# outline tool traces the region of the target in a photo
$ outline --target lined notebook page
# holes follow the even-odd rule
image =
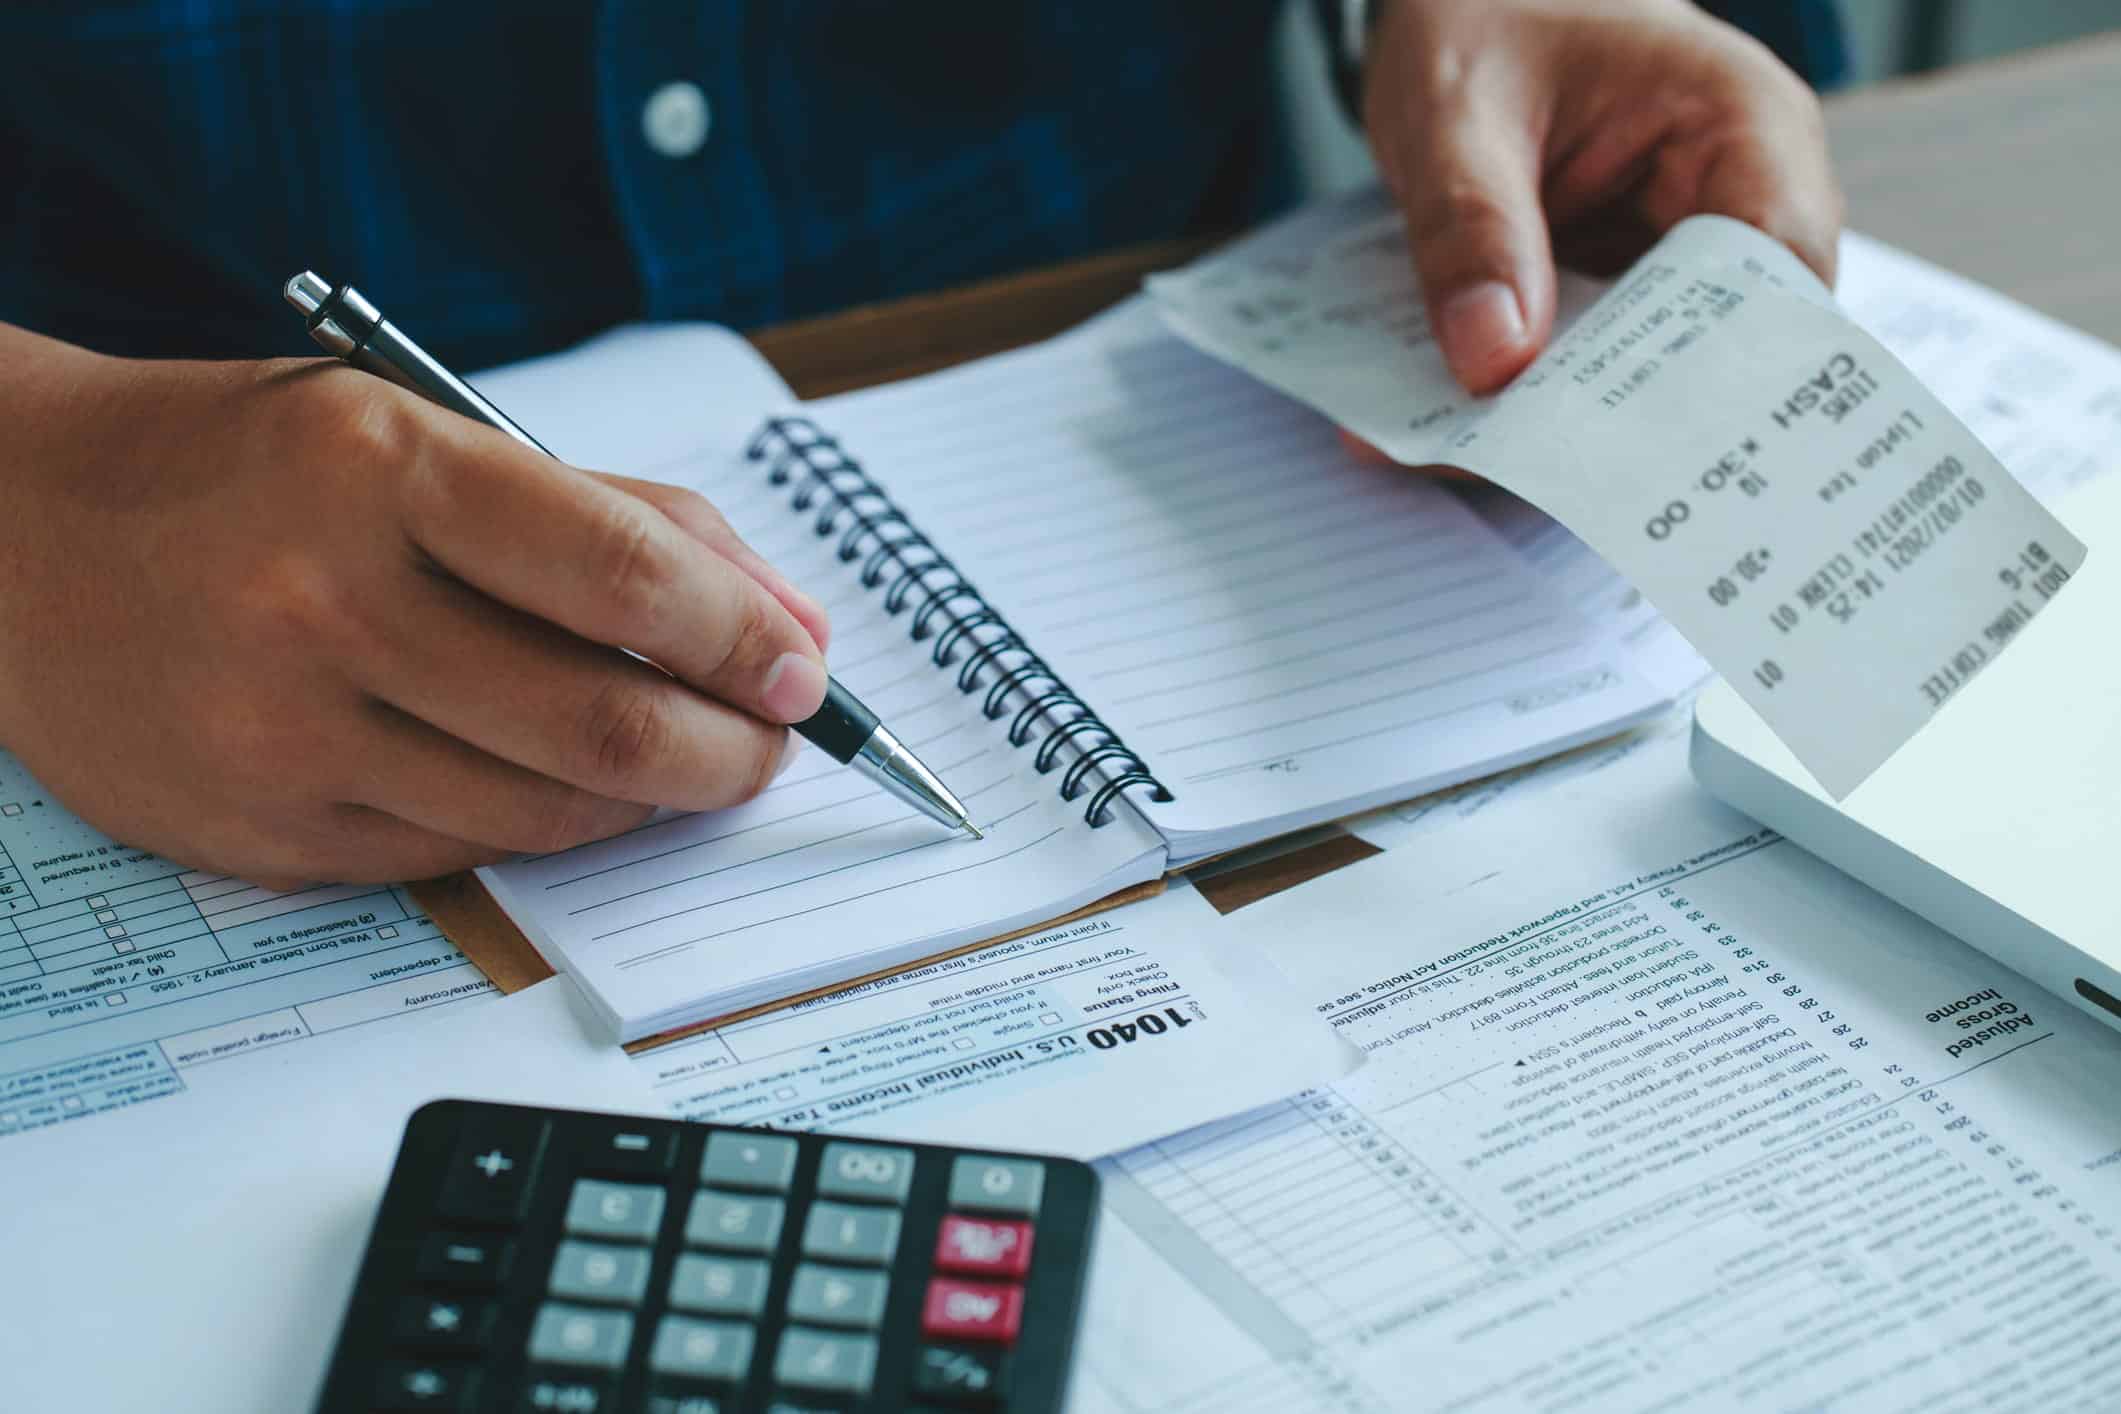
[[[1137,800],[1173,845],[1173,863],[1483,773],[1607,733],[1661,703],[1608,633],[1592,628],[1494,531],[1434,480],[1353,462],[1325,420],[1181,343],[1139,299],[1055,341],[916,380],[828,399],[812,408],[901,506],[1177,796],[1169,805]]]
[[[1162,871],[1161,844],[1138,818],[1121,810],[1100,830],[1085,826],[1082,801],[1061,802],[1055,777],[1038,774],[1002,734],[907,635],[907,616],[884,616],[879,599],[789,505],[790,488],[769,486],[763,464],[742,459],[742,447],[767,410],[787,401],[787,391],[741,340],[692,330],[690,342],[660,351],[675,362],[654,368],[662,335],[635,334],[478,382],[568,460],[702,489],[754,547],[828,605],[834,626],[831,669],[958,792],[989,837],[983,843],[946,832],[811,748],[757,801],[723,813],[665,817],[614,840],[482,871],[499,901],[552,962],[576,974],[627,1039],[888,966],[1049,918]]]

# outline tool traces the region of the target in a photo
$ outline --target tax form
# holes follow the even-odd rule
[[[1290,995],[1287,982],[1257,948],[1229,937],[1213,907],[1183,882],[1129,907],[829,994],[646,1052],[634,1063],[672,1113],[700,1121],[1033,1150],[1091,1159],[1339,1079],[1360,1063],[1360,1053]]]
[[[411,1011],[498,995],[402,888],[382,885],[319,885],[282,893],[188,868],[111,839],[69,812],[12,755],[0,750],[0,1152],[15,1135],[184,1093],[196,1068]]]
[[[1555,516],[1625,574],[1739,691],[1834,796],[1845,795],[1999,653],[2081,563],[2084,548],[1904,366],[1834,309],[1825,289],[1779,242],[1723,217],[1684,221],[1586,308],[1584,282],[1570,282],[1553,345],[1499,397],[1470,401],[1451,383],[1422,315],[1396,212],[1381,193],[1365,193],[1312,207],[1149,287],[1172,326],[1200,346],[1300,398],[1405,462],[1450,462],[1476,470]]]
[[[2113,1408],[2121,1392],[2111,1355],[2121,1294],[2121,1041],[2003,968],[1708,798],[1690,783],[1677,734],[1536,795],[1232,915],[1230,930],[1264,945],[1309,1002],[1370,1056],[1366,1067],[1336,1085],[1106,1161],[1107,1224],[1093,1275],[1077,1411],[1266,1411],[1663,1409],[2040,1410]]]
[[[0,1147],[8,1181],[0,1205],[0,1251],[7,1253],[0,1291],[0,1406],[10,1410],[156,1411],[160,1414],[262,1414],[312,1408],[410,1112],[441,1096],[638,1114],[652,1112],[647,1092],[568,979],[555,977],[516,994],[471,1005],[385,1016],[300,1045],[245,1050],[193,1072],[183,1093],[107,1121],[45,1127]]]

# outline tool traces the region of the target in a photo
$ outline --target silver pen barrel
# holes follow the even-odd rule
[[[964,830],[976,838],[984,838],[957,797],[885,727],[878,725],[847,764],[936,822],[954,830]]]

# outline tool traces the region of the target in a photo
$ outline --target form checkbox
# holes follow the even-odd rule
[[[952,1044],[955,1049],[968,1050],[973,1048],[974,1042],[971,1038],[963,1037],[953,1038]]]
[[[0,1128],[11,1128],[19,1124],[19,1116],[17,1112],[12,1111],[0,1112]]]
[[[122,925],[110,925],[104,929],[106,936],[113,939],[127,937],[127,929]]]
[[[91,909],[101,909],[109,907],[109,902],[106,896],[100,895],[92,895],[87,898],[86,903]]]
[[[122,954],[135,950],[135,944],[127,940],[120,940],[113,944],[113,953]]]
[[[1060,1024],[1062,1020],[1060,1014],[1048,1012],[1040,1015],[1039,1020],[1041,1024],[1050,1026]]]
[[[9,817],[17,817],[23,815],[23,807],[18,803],[11,802],[0,807],[0,814]]]
[[[399,934],[399,930],[394,926],[386,925],[377,929],[376,936],[381,939],[389,939],[396,938]]]
[[[104,1000],[105,1007],[114,1007],[126,1005],[128,1001],[127,995],[121,991],[109,994]]]
[[[775,1090],[775,1098],[780,1101],[793,1101],[796,1097],[796,1091],[791,1087],[781,1087]]]
[[[63,1098],[62,1103],[62,1108],[69,1111],[79,1111],[85,1108],[85,1102],[80,1096],[70,1095]]]
[[[116,921],[116,915],[114,910],[99,910],[95,915],[98,922],[108,924]]]

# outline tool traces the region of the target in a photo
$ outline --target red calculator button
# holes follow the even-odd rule
[[[1023,1291],[1019,1286],[961,1281],[940,1276],[929,1283],[923,1311],[923,1334],[932,1338],[1013,1343],[1020,1331]]]
[[[1023,1276],[1028,1270],[1034,1230],[1028,1222],[979,1219],[947,1214],[941,1221],[933,1262],[935,1269],[1001,1277]]]

